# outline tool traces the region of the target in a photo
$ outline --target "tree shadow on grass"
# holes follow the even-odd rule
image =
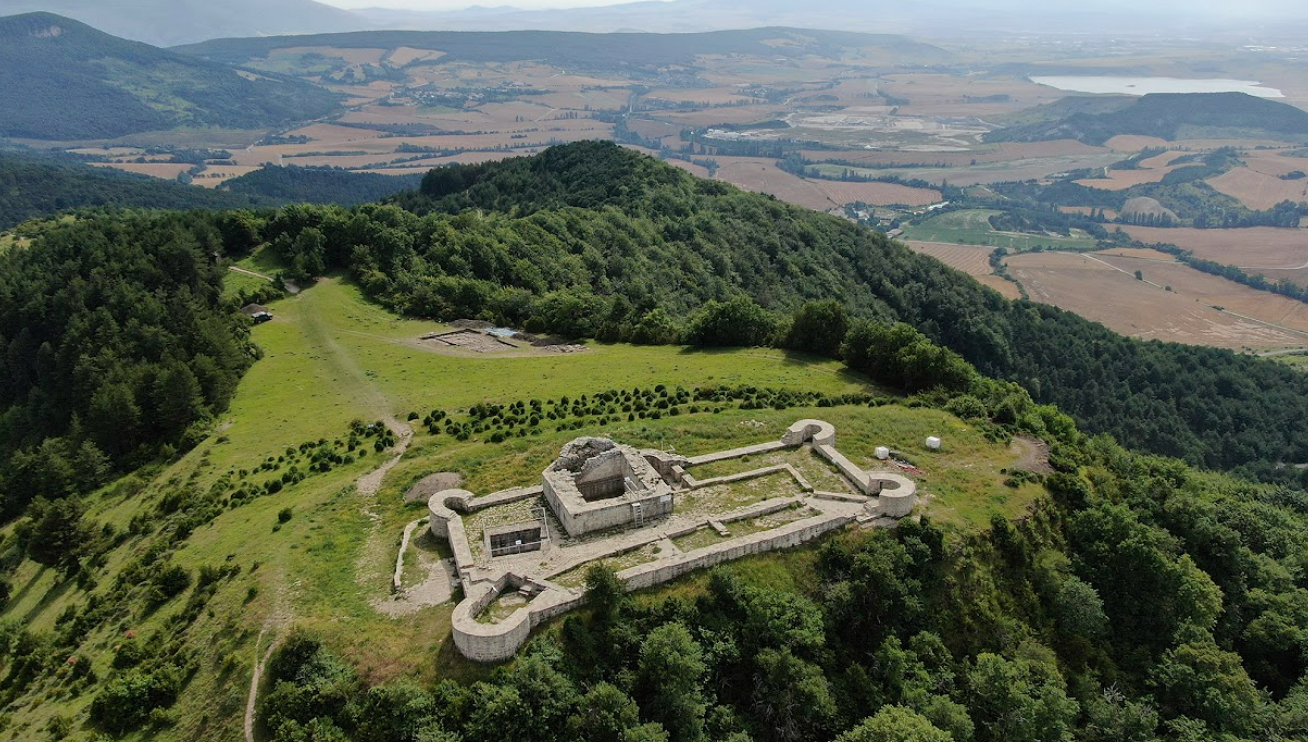
[[[775,352],[781,355],[777,362],[791,366],[816,366],[829,363],[835,359],[800,351],[767,347],[748,348],[730,347],[685,346],[679,351],[683,355],[704,355],[711,356],[736,354],[753,350]],[[869,377],[842,365],[839,369],[833,369],[832,373],[844,381],[871,387],[877,386]]]
[[[21,623],[25,625],[30,624],[36,617],[53,603],[68,592],[75,584],[73,580],[69,579],[62,579],[51,587],[36,605],[29,610],[22,619]]]

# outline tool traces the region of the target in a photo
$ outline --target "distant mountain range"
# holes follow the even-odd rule
[[[1115,37],[1155,33],[1163,22],[1169,33],[1237,36],[1256,33],[1261,38],[1292,38],[1308,31],[1308,6],[1289,0],[1263,0],[1254,6],[1197,5],[1179,0],[1160,0],[1144,5],[1123,0],[1100,0],[1093,4],[1032,3],[1028,0],[915,0],[898,3],[870,3],[859,0],[824,0],[818,3],[799,3],[789,0],[647,0],[590,8],[529,10],[512,7],[474,7],[452,11],[419,11],[377,8],[349,11],[307,0],[0,0],[0,16],[39,11],[52,12],[81,21],[115,35],[160,46],[180,45],[221,38],[330,33],[381,29],[465,31],[544,30],[597,32],[692,32],[778,26],[914,35],[929,38],[958,38],[1053,33],[1099,34]]]
[[[1024,112],[1016,117],[1014,124],[990,133],[985,139],[992,142],[1025,142],[1072,139],[1099,146],[1117,135],[1141,135],[1173,140],[1187,133],[1225,131],[1255,132],[1273,137],[1295,139],[1308,137],[1308,112],[1283,103],[1242,93],[1151,94],[1140,97],[1071,97]]]
[[[218,62],[237,64],[266,56],[275,49],[319,46],[392,49],[402,46],[443,51],[442,62],[497,62],[539,60],[562,66],[660,71],[670,65],[690,65],[698,55],[817,56],[839,59],[848,54],[878,54],[897,64],[934,64],[948,61],[952,55],[941,48],[897,35],[779,28],[756,28],[747,30],[665,34],[640,33],[600,34],[553,31],[460,32],[440,31],[377,31],[337,34],[216,40],[174,48],[178,51]]]
[[[81,23],[49,13],[34,13],[0,18],[0,122],[0,136],[47,140],[109,139],[141,132],[186,127],[263,128],[320,117],[334,111],[339,102],[335,93],[296,79],[248,72],[111,36]]]
[[[1169,32],[1244,33],[1260,30],[1291,35],[1308,27],[1308,9],[1293,0],[1265,0],[1257,6],[1198,6],[1184,0],[1161,0],[1145,5],[1124,0],[1101,0],[1092,4],[1036,3],[1025,0],[915,0],[897,3],[870,3],[863,0],[825,0],[813,4],[788,0],[646,0],[607,6],[558,10],[529,10],[510,7],[476,7],[455,11],[427,12],[372,8],[353,11],[374,25],[382,28],[465,30],[567,30],[597,32],[685,32],[779,26],[906,34],[935,38],[1038,33],[1100,33],[1115,36],[1157,33],[1157,22],[1165,22]]]
[[[370,21],[350,12],[308,0],[0,0],[0,16],[37,12],[50,12],[83,22],[112,35],[164,47],[217,38],[285,34],[347,31],[370,27]]]

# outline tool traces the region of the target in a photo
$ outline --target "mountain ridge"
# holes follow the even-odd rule
[[[1083,107],[1077,101],[1088,100],[1092,106],[1101,99],[1072,96],[1049,105],[1042,121],[1041,108],[1031,111],[1032,122],[1008,127],[992,132],[985,137],[987,142],[1026,142],[1072,139],[1093,145],[1101,145],[1116,135],[1154,136],[1171,141],[1178,138],[1186,127],[1251,130],[1277,135],[1308,136],[1308,113],[1290,105],[1238,92],[1223,93],[1155,93],[1121,104],[1119,98],[1104,99],[1101,110]]]
[[[251,36],[282,33],[308,33],[349,30],[369,26],[368,21],[347,11],[310,0],[225,0],[221,5],[193,0],[139,0],[129,3],[93,0],[0,0],[0,16],[14,15],[32,12],[50,12],[82,22],[116,36],[163,47],[226,36]]]
[[[80,22],[51,13],[40,12],[0,18],[0,99],[25,102],[0,109],[0,136],[40,140],[96,140],[185,126],[197,127],[260,128],[320,117],[336,108],[337,95],[294,78],[261,73],[247,77],[229,67],[113,36]]]
[[[875,48],[892,52],[905,63],[935,63],[952,57],[946,50],[899,35],[777,27],[759,27],[746,29],[709,31],[694,33],[603,33],[545,30],[489,31],[364,31],[336,34],[230,39],[220,39],[176,47],[172,51],[221,62],[236,63],[266,55],[274,49],[309,46],[330,46],[344,48],[392,48],[400,46],[435,49],[445,52],[442,61],[490,62],[540,59],[556,63],[591,65],[621,64],[651,68],[675,64],[689,64],[701,54],[735,54],[776,55],[777,49],[768,41],[785,40],[807,53],[832,55],[846,49]]]

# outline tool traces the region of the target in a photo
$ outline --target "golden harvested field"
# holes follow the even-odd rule
[[[752,103],[762,103],[761,100],[748,96],[742,95],[741,88],[737,86],[722,86],[724,87],[687,89],[681,88],[663,88],[652,90],[642,98],[678,102],[700,103],[712,106],[717,105]]]
[[[759,158],[731,157],[714,157],[719,163],[717,178],[751,191],[771,194],[784,201],[824,212],[835,205],[814,182],[805,180],[777,168],[774,160]]]
[[[1070,214],[1076,214],[1089,215],[1096,210],[1091,207],[1071,206],[1060,206],[1059,211]],[[1115,210],[1109,209],[1103,209],[1103,213],[1106,219],[1112,220],[1117,218],[1118,214]]]
[[[821,211],[858,201],[876,205],[902,204],[915,206],[936,203],[941,199],[938,191],[881,183],[850,183],[802,178],[777,168],[774,159],[714,156],[719,165],[717,178],[748,190],[771,194],[784,201]]]
[[[1179,228],[1175,229],[1123,226],[1124,230],[1133,238],[1145,244],[1173,244],[1191,252],[1199,258],[1227,265],[1234,265],[1250,273],[1263,274],[1269,278],[1290,280],[1302,285],[1308,285],[1308,229],[1259,227],[1255,228],[1210,230]]]
[[[986,144],[973,151],[963,152],[873,151],[850,151],[834,152],[827,150],[807,150],[800,152],[806,159],[817,162],[828,160],[840,160],[852,162],[872,168],[890,166],[915,165],[941,165],[949,167],[966,167],[974,164],[1000,163],[1029,160],[1100,155],[1110,152],[1107,148],[1090,146],[1071,140],[1060,140],[1047,142]]]
[[[1111,138],[1105,144],[1108,148],[1121,152],[1135,153],[1147,148],[1169,147],[1171,143],[1166,140],[1156,137],[1137,135],[1119,135]]]
[[[954,244],[950,243],[910,240],[905,242],[917,252],[931,256],[952,267],[974,276],[983,276],[992,273],[989,259],[995,248],[987,246]]]
[[[939,73],[910,72],[884,75],[881,89],[897,97],[907,99],[910,103],[900,109],[907,115],[947,116],[988,115],[1013,111],[1055,101],[1066,94],[1021,78],[964,76]],[[981,101],[977,99],[997,95],[1008,95],[1008,101]]]
[[[945,243],[914,241],[907,241],[906,244],[915,251],[933,257],[951,267],[967,273],[983,284],[997,291],[1007,299],[1020,299],[1020,291],[1014,283],[992,273],[989,259],[994,248],[986,246],[964,245]]]
[[[659,117],[664,120],[674,122],[679,126],[706,127],[721,124],[733,124],[744,125],[761,122],[776,118],[785,113],[785,109],[779,106],[738,106],[732,107],[713,108],[697,111],[680,111],[660,112]]]
[[[1248,167],[1239,167],[1206,181],[1215,189],[1240,201],[1249,208],[1261,210],[1270,208],[1283,201],[1308,202],[1308,179],[1290,180],[1282,180],[1274,175],[1257,171]]]
[[[191,169],[193,165],[185,163],[89,163],[97,167],[108,167],[134,173],[152,176],[163,179],[175,179],[181,174]]]
[[[1007,260],[1011,273],[1024,285],[1033,300],[1055,305],[1101,323],[1118,332],[1135,337],[1235,349],[1267,349],[1296,348],[1308,345],[1308,332],[1268,324],[1283,321],[1307,327],[1298,309],[1308,307],[1268,292],[1261,292],[1179,265],[1131,259],[1068,253],[1046,252],[1014,256]],[[1235,306],[1245,310],[1243,317],[1213,308],[1214,304],[1235,310]],[[1134,264],[1144,273],[1144,281],[1133,278]]]
[[[588,89],[590,90],[561,91],[532,97],[533,100],[555,107],[583,110],[588,106],[593,110],[617,110],[626,105],[629,99],[629,91],[622,89]],[[552,89],[558,89],[555,85]]]
[[[304,136],[316,142],[345,142],[365,140],[376,140],[381,136],[379,131],[322,123],[318,123],[290,131],[286,136]]]
[[[1185,155],[1183,152],[1171,151],[1142,161],[1139,169],[1129,170],[1118,170],[1104,169],[1108,179],[1087,179],[1074,181],[1079,184],[1088,187],[1112,191],[1123,190],[1146,183],[1158,182],[1167,174],[1182,165],[1171,165],[1172,161]]]
[[[680,135],[681,127],[658,121],[643,119],[632,119],[627,122],[630,130],[644,138],[653,139]]]
[[[261,169],[255,166],[224,165],[210,166],[203,172],[194,177],[194,184],[209,188],[214,188],[232,179]]]
[[[417,49],[409,47],[399,47],[390,52],[385,61],[391,66],[402,68],[419,61],[433,61],[445,56],[446,52],[423,49]]]
[[[1101,255],[1097,257],[1114,266],[1130,273],[1140,269],[1146,281],[1165,286],[1171,286],[1176,293],[1199,300],[1208,305],[1222,307],[1228,311],[1308,334],[1308,304],[1280,295],[1253,289],[1226,279],[1197,271],[1180,263],[1130,257]]]
[[[1107,256],[1112,256],[1133,258],[1158,262],[1170,263],[1175,262],[1175,258],[1168,254],[1157,250],[1146,248],[1115,248],[1107,250],[1098,251],[1093,254],[1100,257]]]
[[[866,183],[811,180],[826,196],[830,200],[838,206],[859,201],[872,205],[892,205],[923,206],[941,202],[941,195],[939,191],[895,184],[874,182]]]

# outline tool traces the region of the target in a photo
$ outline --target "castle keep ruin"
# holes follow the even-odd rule
[[[542,476],[545,498],[569,536],[575,536],[630,525],[641,526],[648,520],[670,515],[674,506],[673,489],[643,455],[630,446],[622,446],[603,438],[580,438],[568,444],[556,461]]]
[[[453,613],[453,638],[461,654],[484,663],[507,660],[525,643],[534,625],[579,606],[584,599],[579,577],[589,565],[602,560],[622,568],[616,574],[628,590],[647,588],[694,570],[757,553],[796,546],[851,523],[889,524],[910,514],[916,501],[916,484],[898,473],[861,470],[835,447],[835,427],[820,420],[800,420],[779,440],[691,458],[660,451],[640,450],[602,438],[579,438],[566,445],[557,460],[542,473],[539,486],[513,489],[479,497],[463,490],[445,490],[429,498],[430,529],[434,536],[449,541],[465,596]],[[806,471],[821,475],[826,490],[814,487],[800,469],[806,466],[799,459],[697,480],[695,467],[728,466],[755,456],[777,456],[804,449],[830,466]]]

